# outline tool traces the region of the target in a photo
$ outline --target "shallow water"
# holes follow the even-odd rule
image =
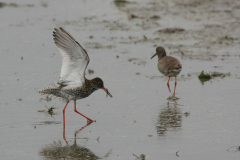
[[[240,57],[239,53],[240,49],[239,25],[239,2],[233,0],[229,3],[222,1],[159,1],[153,0],[122,4],[120,5],[110,0],[98,1],[53,1],[23,0],[21,1],[1,1],[7,4],[0,8],[1,29],[0,50],[2,56],[0,60],[1,82],[0,89],[1,93],[0,104],[1,108],[0,119],[0,154],[2,159],[59,159],[59,156],[70,159],[82,151],[85,159],[98,158],[119,160],[132,159],[144,154],[146,159],[232,159],[237,159],[240,153],[236,147],[240,145],[239,114],[240,110],[239,106],[240,74],[239,67]],[[62,110],[65,104],[55,98],[50,101],[41,100],[42,96],[37,91],[58,80],[61,64],[61,57],[54,44],[52,38],[53,28],[61,26],[70,32],[87,51],[91,60],[87,69],[86,78],[101,77],[114,98],[107,97],[104,91],[100,90],[93,93],[90,97],[77,101],[77,110],[96,121],[87,126],[86,120],[75,112],[72,101],[66,109],[66,125],[64,131],[62,120]],[[170,95],[167,86],[167,79],[157,69],[157,58],[150,59],[158,45],[164,46],[168,54],[179,59],[183,66],[183,71],[179,74],[176,95],[179,99],[175,101],[167,100]],[[223,73],[230,72],[230,76],[222,77],[217,77],[202,83],[197,77],[203,69],[207,73],[216,71]],[[156,31],[166,28],[184,28],[183,32],[167,33],[161,33]],[[54,115],[50,115],[46,112],[39,112],[39,110],[46,110],[54,105]],[[46,157],[45,153],[60,153],[52,157]],[[174,89],[174,77],[170,82],[171,91]],[[155,15],[159,15],[161,19],[150,19]],[[89,74],[88,69],[94,70],[94,74]],[[132,15],[139,16],[134,19]]]

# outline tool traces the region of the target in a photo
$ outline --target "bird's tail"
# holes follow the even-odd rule
[[[50,94],[54,95],[60,91],[59,87],[55,84],[54,85],[52,82],[51,87],[48,87],[42,90],[38,91],[40,94]]]
[[[59,92],[59,89],[57,88],[46,88],[37,92],[41,93],[39,94],[53,94],[54,95]]]

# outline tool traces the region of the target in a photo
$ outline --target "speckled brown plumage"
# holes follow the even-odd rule
[[[44,94],[46,94],[58,97],[62,99],[64,101],[68,102],[72,100],[76,100],[85,98],[87,97],[95,91],[103,87],[103,81],[99,78],[98,77],[91,80],[89,80],[85,78],[85,82],[82,86],[71,88],[64,89],[66,88],[62,85],[57,83],[58,84],[53,85],[53,87],[46,88],[43,90],[39,91],[39,93]]]
[[[169,77],[168,82],[167,84],[170,92],[171,92],[169,84],[170,77],[175,77],[175,87],[174,91],[173,96],[175,96],[175,92],[177,83],[177,75],[181,72],[182,68],[182,66],[178,59],[174,57],[168,56],[167,57],[166,52],[164,48],[159,46],[159,47],[156,48],[156,52],[152,57],[152,58],[157,55],[158,55],[158,68],[161,73]]]

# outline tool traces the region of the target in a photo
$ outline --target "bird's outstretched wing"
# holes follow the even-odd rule
[[[62,62],[61,74],[60,75],[59,83],[67,88],[71,88],[78,87],[82,86],[85,80],[85,70],[90,60],[88,55],[87,53],[79,43],[66,31],[62,28],[60,26],[60,29],[56,29],[56,27],[53,33],[54,39],[54,41],[58,49],[61,54],[63,59]]]

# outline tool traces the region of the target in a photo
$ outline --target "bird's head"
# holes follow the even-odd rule
[[[159,60],[160,59],[165,56],[166,56],[166,52],[164,48],[160,46],[156,48],[156,52],[151,58],[151,59],[157,55],[158,55]]]
[[[108,95],[112,98],[112,96],[104,86],[104,83],[101,78],[97,77],[97,78],[92,79],[92,84],[94,88],[99,89],[103,89],[107,94]]]

